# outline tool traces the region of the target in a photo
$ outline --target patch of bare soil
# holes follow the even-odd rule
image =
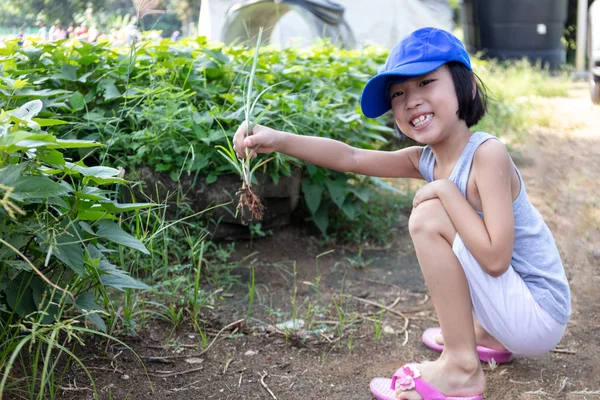
[[[406,218],[399,218],[397,234],[389,247],[380,249],[367,247],[359,254],[356,249],[322,245],[299,228],[288,227],[265,239],[239,244],[237,257],[253,254],[257,291],[248,325],[238,323],[221,332],[220,328],[245,317],[249,302],[247,284],[250,279],[248,269],[241,271],[242,284],[233,287],[224,299],[227,304],[212,315],[209,343],[215,341],[206,351],[199,347],[199,336],[186,324],[173,331],[171,325],[155,322],[135,339],[124,339],[141,356],[150,375],[151,387],[141,364],[132,353],[117,345],[106,348],[89,343],[83,361],[91,365],[102,398],[125,399],[370,399],[369,382],[375,376],[390,376],[404,362],[433,359],[438,355],[421,344],[421,331],[437,324],[406,229]],[[537,129],[514,156],[524,177],[529,195],[548,223],[561,251],[573,294],[573,314],[563,341],[550,354],[535,358],[516,358],[508,364],[484,367],[487,379],[486,399],[600,399],[600,207],[600,108],[591,106],[584,84],[577,84],[569,97],[548,100],[548,111],[553,119],[553,128]],[[63,383],[65,399],[92,399],[85,376],[74,370]],[[295,334],[286,334],[284,328],[273,325],[300,318],[305,322],[304,329]],[[341,317],[348,327],[342,332],[333,328]],[[381,314],[379,304],[390,308]],[[339,316],[336,305],[345,312]],[[382,324],[372,321],[381,317]],[[318,256],[331,249],[333,253]]]

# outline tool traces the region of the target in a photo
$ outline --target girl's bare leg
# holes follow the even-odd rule
[[[419,365],[422,379],[435,387],[446,396],[475,396],[483,393],[485,386],[485,379],[476,350],[475,337],[471,298],[466,277],[462,268],[452,249],[452,244],[456,235],[456,231],[441,202],[437,198],[420,203],[413,211],[409,221],[409,230],[413,240],[418,260],[444,334],[444,350],[438,360],[425,364]],[[399,399],[422,399],[415,390],[399,393]]]
[[[506,348],[496,339],[491,335],[482,327],[477,319],[474,319],[474,324],[475,336],[476,344],[482,346],[493,349],[498,350],[506,350]],[[442,335],[438,335],[436,338],[436,342],[441,345],[444,345],[444,340]]]

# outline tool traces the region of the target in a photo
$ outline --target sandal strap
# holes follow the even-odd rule
[[[424,399],[429,400],[445,400],[449,399],[433,386],[420,378],[414,378],[415,386],[414,390],[418,392]]]

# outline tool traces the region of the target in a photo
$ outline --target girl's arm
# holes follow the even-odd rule
[[[496,140],[488,140],[476,151],[473,164],[472,171],[481,201],[484,220],[479,216],[454,183],[448,180],[433,181],[435,196],[431,193],[424,196],[415,195],[416,202],[422,201],[426,198],[437,197],[441,200],[445,209],[466,246],[485,272],[494,277],[502,275],[508,268],[511,262],[514,243],[514,217],[512,203],[511,179],[514,168],[504,144]]]
[[[423,179],[418,168],[418,162],[423,148],[415,146],[392,152],[359,149],[336,140],[321,137],[298,135],[292,133],[274,130],[257,124],[247,138],[245,123],[240,126],[233,140],[235,150],[240,157],[244,157],[246,149],[253,150],[258,153],[280,152],[310,163],[341,172],[351,172],[365,175],[383,177],[399,177]]]

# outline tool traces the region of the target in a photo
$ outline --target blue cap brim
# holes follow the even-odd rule
[[[376,118],[388,111],[391,107],[388,90],[389,83],[405,80],[431,72],[443,65],[447,61],[429,61],[424,62],[408,64],[395,69],[380,73],[369,80],[363,90],[360,101],[362,111],[365,116],[371,118]]]

